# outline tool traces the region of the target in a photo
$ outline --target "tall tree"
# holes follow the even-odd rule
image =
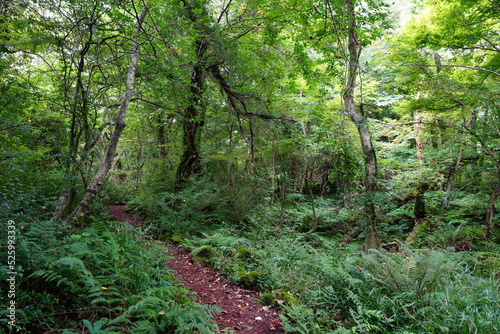
[[[101,1],[84,1],[74,0],[69,2],[46,2],[37,14],[53,22],[57,28],[50,31],[56,43],[36,54],[50,68],[49,77],[56,88],[51,91],[51,103],[66,112],[69,124],[67,152],[62,155],[66,177],[65,188],[53,216],[53,220],[67,219],[85,189],[89,187],[95,168],[94,159],[101,154],[97,149],[105,132],[112,128],[111,102],[122,87],[123,72],[126,71],[122,63],[123,53],[127,53],[128,43],[123,42],[132,32],[130,15],[125,14],[133,7],[129,1],[120,4],[115,2],[105,3]]]
[[[134,83],[137,69],[137,65],[139,58],[139,49],[140,43],[139,38],[142,31],[142,27],[146,16],[148,12],[148,4],[144,3],[142,10],[136,19],[136,27],[132,41],[132,48],[130,52],[130,61],[126,78],[125,92],[121,102],[112,133],[109,140],[104,157],[97,172],[88,186],[85,190],[83,198],[70,217],[71,219],[79,220],[85,217],[92,212],[92,206],[98,193],[102,187],[105,179],[111,167],[121,135],[126,125],[125,118],[128,107],[134,91]]]
[[[356,86],[356,79],[359,74],[359,62],[361,50],[361,45],[359,40],[357,31],[359,27],[356,20],[356,14],[355,10],[356,0],[345,0],[346,11],[348,42],[348,54],[349,56],[347,66],[346,87],[345,85],[343,96],[345,107],[350,119],[355,125],[358,131],[363,152],[366,170],[365,179],[365,188],[367,200],[365,202],[365,217],[366,221],[365,232],[364,251],[367,252],[371,249],[380,249],[380,243],[376,228],[376,210],[374,200],[377,190],[378,166],[376,154],[373,145],[369,127],[366,121],[366,117],[363,113],[363,109],[355,104],[354,97],[354,93]]]

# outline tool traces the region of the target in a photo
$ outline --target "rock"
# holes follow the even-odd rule
[[[256,288],[259,282],[260,274],[262,273],[255,271],[251,271],[246,273],[240,277],[240,284],[245,287],[250,289],[255,288]]]
[[[192,256],[192,262],[195,263],[202,263],[208,265],[213,264],[217,258],[218,257],[217,253],[213,247],[206,245],[202,246],[195,249],[191,252]]]
[[[263,304],[268,305],[274,307],[279,307],[285,305],[289,306],[293,304],[297,304],[298,302],[296,298],[290,293],[286,291],[274,291],[265,294],[262,296],[261,301]]]
[[[170,238],[171,241],[175,244],[181,244],[185,243],[185,239],[183,237],[180,233],[174,233]]]

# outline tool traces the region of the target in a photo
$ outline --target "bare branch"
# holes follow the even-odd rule
[[[220,23],[221,20],[224,15],[225,14],[226,14],[232,2],[232,0],[229,0],[227,4],[223,9],[219,15],[218,20],[217,18],[217,23]]]

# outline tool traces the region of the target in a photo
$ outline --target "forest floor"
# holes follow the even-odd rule
[[[164,244],[169,248],[168,254],[172,258],[165,264],[177,274],[185,286],[197,295],[197,303],[215,305],[224,310],[217,314],[214,319],[221,331],[227,328],[237,333],[261,334],[274,333],[283,333],[280,320],[276,310],[257,303],[255,299],[259,298],[259,293],[239,287],[227,280],[214,270],[199,263],[192,262],[190,253],[179,247],[168,243]],[[129,222],[133,227],[141,227],[143,223],[140,219],[128,213],[123,205],[105,206],[115,221]]]

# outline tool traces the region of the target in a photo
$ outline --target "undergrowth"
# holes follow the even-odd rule
[[[211,248],[207,255],[207,263],[221,270],[227,277],[244,286],[262,291],[262,302],[280,309],[283,322],[288,333],[486,333],[500,332],[500,294],[498,288],[498,281],[500,257],[498,253],[456,253],[444,250],[422,250],[405,247],[399,251],[389,252],[384,251],[361,256],[354,245],[347,247],[334,239],[311,233],[301,233],[286,227],[276,228],[263,227],[259,229],[254,226],[254,230],[240,231],[222,228],[185,240],[184,245],[196,255],[199,250]]]
[[[500,333],[500,298],[498,282],[500,275],[500,250],[496,244],[479,240],[484,228],[474,219],[458,219],[447,213],[440,218],[430,217],[417,229],[410,245],[404,242],[413,227],[411,203],[389,213],[379,225],[381,240],[398,241],[401,249],[389,252],[383,251],[364,256],[361,252],[362,237],[352,237],[348,245],[343,241],[357,230],[362,219],[359,208],[343,205],[341,201],[325,198],[316,200],[317,231],[311,232],[314,217],[308,197],[298,193],[288,195],[286,200],[275,197],[271,194],[267,197],[254,196],[233,201],[223,192],[210,192],[207,184],[199,183],[200,191],[190,186],[180,193],[157,193],[152,199],[145,196],[135,201],[136,209],[149,215],[152,232],[156,231],[158,236],[181,244],[193,253],[193,261],[202,262],[219,270],[231,280],[245,287],[261,291],[261,302],[279,309],[286,333],[392,333],[396,334],[453,333]],[[440,206],[435,197],[427,199],[433,212]],[[243,215],[244,200],[255,205]]]
[[[96,221],[92,226],[68,233],[68,227],[45,221],[19,225],[16,252],[17,271],[16,302],[17,321],[15,330],[19,333],[39,333],[51,331],[80,332],[83,327],[90,333],[212,333],[218,331],[210,321],[211,317],[220,310],[214,306],[194,304],[187,290],[180,285],[164,264],[167,259],[165,245],[151,241],[144,241],[140,233],[126,223]],[[10,270],[4,264],[6,238],[1,237],[1,255],[2,291],[7,291],[6,276]],[[0,311],[1,327],[9,329],[7,309]],[[0,296],[2,305],[8,305],[7,294]]]

